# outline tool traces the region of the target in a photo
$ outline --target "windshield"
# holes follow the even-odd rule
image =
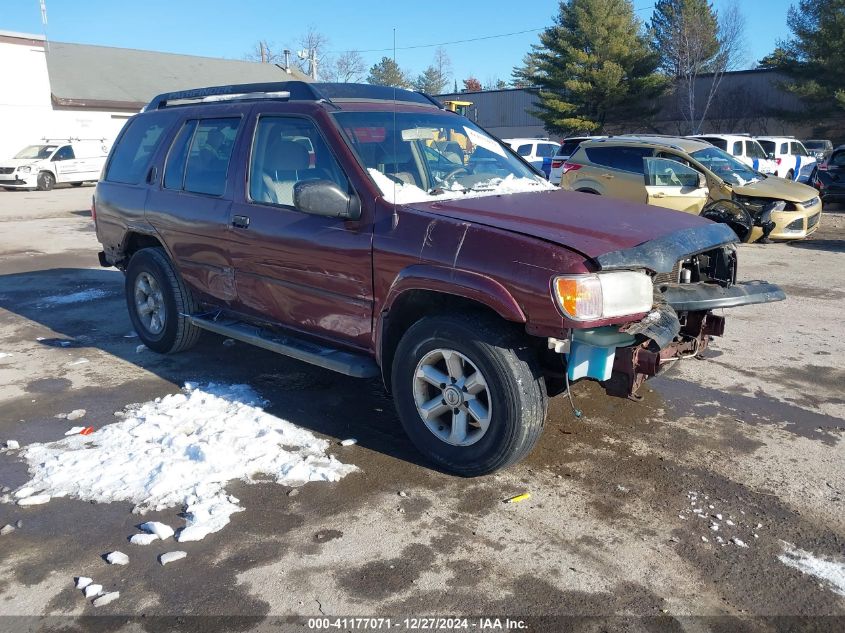
[[[775,155],[776,150],[776,143],[773,141],[761,140],[759,142],[764,149],[767,154]]]
[[[760,145],[760,144],[755,141],[746,141],[746,153],[748,157],[753,158],[762,159],[766,159],[767,157],[766,153]]]
[[[433,200],[554,189],[550,184],[519,160],[499,142],[463,117],[447,114],[396,112],[339,112],[334,114],[354,151],[387,200],[398,204]]]
[[[729,184],[741,186],[762,180],[763,176],[729,154],[715,147],[709,147],[692,153],[691,156],[716,175]]]
[[[15,155],[14,159],[48,159],[58,146],[54,145],[33,145],[25,148]]]

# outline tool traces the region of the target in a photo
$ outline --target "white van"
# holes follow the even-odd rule
[[[755,139],[759,141],[761,145],[767,153],[777,164],[777,175],[782,178],[804,182],[808,181],[816,165],[816,158],[811,156],[802,143],[791,136],[756,136]]]
[[[104,139],[91,140],[71,139],[44,139],[42,143],[25,147],[12,158],[0,162],[0,187],[8,189],[37,189],[41,191],[50,191],[56,183],[67,183],[78,186],[87,181],[98,181],[110,148]]]
[[[766,152],[759,142],[746,134],[704,134],[688,137],[706,141],[732,155],[756,171],[768,175],[777,175],[777,164],[774,159],[768,157]]]

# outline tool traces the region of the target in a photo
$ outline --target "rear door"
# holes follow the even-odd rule
[[[656,206],[697,214],[701,212],[707,202],[709,193],[703,174],[675,160],[659,157],[644,157],[644,162],[646,198],[647,203]]]
[[[235,109],[225,113],[203,116],[188,116],[177,129],[162,160],[148,174],[148,179],[155,184],[149,191],[146,208],[146,218],[160,234],[184,280],[200,295],[217,303],[229,304],[235,300],[234,270],[229,256],[230,218],[233,190],[229,174],[235,149],[240,140],[244,117]]]
[[[345,191],[352,191],[349,179],[314,120],[304,115],[274,113],[272,105],[263,104],[256,107],[257,116],[249,132],[252,144],[245,166],[246,172],[238,181],[247,184],[234,203],[231,252],[235,273],[239,310],[257,317],[278,323],[295,330],[349,346],[364,349],[370,346],[372,331],[372,217],[366,201],[362,200],[362,218],[355,221],[309,214],[299,210],[292,204],[295,183],[307,180],[329,180]],[[309,139],[314,157],[303,147],[302,138]]]

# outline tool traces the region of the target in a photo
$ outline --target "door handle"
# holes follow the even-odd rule
[[[250,223],[250,219],[248,216],[240,215],[234,215],[231,223],[233,227],[238,228],[247,229]]]
[[[667,195],[663,192],[657,192],[652,196],[655,198],[665,198],[666,196]]]
[[[615,177],[611,174],[603,173],[605,174],[601,174],[601,177],[607,179],[612,179]]]

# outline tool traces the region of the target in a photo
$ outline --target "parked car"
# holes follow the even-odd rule
[[[802,143],[810,154],[816,159],[817,163],[823,163],[828,160],[833,152],[834,148],[832,141],[824,139],[816,139],[812,140],[807,140]]]
[[[513,150],[527,162],[545,174],[548,180],[548,175],[552,158],[555,154],[560,146],[560,144],[547,139],[525,138],[512,138],[510,139],[503,139],[503,142],[508,144]],[[546,164],[546,170],[542,169]]]
[[[105,140],[89,141],[53,141],[48,139],[44,143],[26,146],[11,159],[0,162],[0,186],[8,190],[17,189],[36,189],[42,191],[50,191],[56,183],[68,183],[79,187],[84,181],[98,181],[109,150]]]
[[[766,152],[768,157],[777,163],[777,176],[791,180],[807,182],[816,164],[816,159],[812,157],[801,142],[791,137],[758,136],[754,138],[759,142]]]
[[[833,202],[840,203],[845,202],[845,145],[841,145],[834,150],[828,160],[818,166],[811,179],[811,183],[819,192],[824,203]]]
[[[767,154],[758,141],[746,135],[726,134],[707,134],[691,136],[689,138],[699,139],[710,143],[735,157],[753,169],[767,175],[777,175],[777,164],[775,160],[768,158]]]
[[[609,196],[634,202],[641,202],[696,214],[729,224],[743,242],[751,242],[761,239],[801,239],[817,230],[822,208],[821,201],[815,190],[808,186],[761,174],[720,149],[702,140],[659,136],[631,136],[584,142],[564,166],[561,186],[565,189]]]
[[[543,429],[549,397],[567,390],[568,383],[585,377],[601,381],[611,393],[635,398],[642,381],[660,371],[670,359],[693,357],[724,331],[725,317],[712,310],[784,299],[779,287],[765,282],[737,283],[736,236],[728,227],[686,214],[561,191],[537,175],[509,148],[464,117],[441,109],[438,102],[420,93],[372,85],[289,82],[208,88],[161,95],[127,122],[110,155],[92,205],[102,264],[124,270],[128,313],[142,343],[155,352],[168,353],[189,349],[204,329],[352,376],[381,377],[393,394],[401,424],[416,447],[442,469],[469,477],[508,466],[528,454]],[[467,135],[473,146],[466,163],[454,162],[428,143],[457,134]],[[306,147],[289,139],[308,137],[315,156],[311,165]],[[210,136],[226,139],[215,152],[205,146]]]
[[[569,137],[564,139],[559,149],[552,159],[548,178],[551,184],[559,186],[563,169],[563,165],[566,161],[580,145],[584,140],[593,140],[607,137],[605,136],[580,136],[578,137]]]

